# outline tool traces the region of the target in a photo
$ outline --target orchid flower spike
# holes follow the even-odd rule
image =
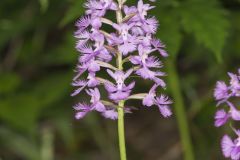
[[[74,106],[76,113],[76,118],[80,119],[92,111],[100,112],[103,117],[114,120],[118,119],[118,115],[117,111],[120,105],[131,99],[137,99],[142,100],[143,106],[150,107],[154,105],[158,107],[160,112],[163,117],[170,117],[172,114],[170,106],[172,102],[167,95],[157,93],[157,88],[165,88],[166,84],[161,78],[167,74],[161,71],[163,67],[162,59],[168,56],[167,52],[164,50],[165,46],[162,42],[155,37],[159,25],[157,19],[153,16],[148,16],[148,12],[155,7],[141,0],[138,0],[136,6],[129,6],[125,5],[126,0],[121,1],[107,0],[88,0],[84,5],[86,9],[85,15],[78,20],[76,24],[77,30],[75,34],[77,41],[76,46],[76,50],[80,53],[76,70],[76,75],[73,80],[72,85],[76,88],[71,96],[76,96],[85,92],[89,97],[89,102],[81,102]],[[139,84],[139,77],[146,81],[151,81],[152,87],[148,93],[136,93],[135,89]],[[115,21],[105,18],[110,11],[116,12],[117,18]],[[131,108],[123,104],[124,113],[130,113]],[[112,28],[113,32],[109,32],[104,30],[103,24]],[[97,76],[99,72],[105,72],[105,78]],[[223,99],[227,96],[218,94],[219,99]],[[238,89],[235,86],[234,90]],[[102,95],[108,95],[107,97]],[[149,1],[154,2],[154,0]]]
[[[228,73],[230,80],[229,84],[226,84],[226,83],[222,81],[218,81],[214,90],[214,96],[217,102],[217,106],[224,105],[228,107],[225,109],[220,109],[216,112],[215,117],[215,127],[219,127],[225,124],[226,122],[230,120],[235,121],[240,121],[240,111],[237,106],[231,100],[231,98],[239,98],[240,96],[240,70],[238,70],[238,74]],[[232,140],[228,135],[224,135],[221,141],[221,146],[224,157],[229,158],[233,160],[239,160],[240,158],[240,130],[238,130],[231,126],[231,127],[237,136],[236,140]]]

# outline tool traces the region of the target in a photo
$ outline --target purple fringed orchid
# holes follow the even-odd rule
[[[118,45],[119,51],[125,56],[129,53],[135,51],[137,45],[136,38],[135,36],[130,34],[129,32],[131,28],[132,27],[136,24],[132,23],[128,24],[127,23],[123,23],[121,24],[113,24],[112,26],[118,31],[119,35],[118,37],[114,37],[115,40],[117,45]]]
[[[109,98],[114,101],[117,102],[121,101],[119,100],[124,100],[128,98],[131,92],[131,91],[135,85],[135,82],[130,83],[129,85],[125,85],[124,82],[127,77],[129,77],[133,70],[128,70],[125,74],[121,71],[117,71],[114,73],[110,70],[107,69],[108,74],[115,80],[116,85],[115,85],[111,83],[107,83],[105,84],[105,88],[108,92],[109,94]]]
[[[165,82],[160,78],[166,75],[160,69],[164,66],[159,58],[164,58],[168,56],[167,52],[164,50],[165,46],[162,42],[154,37],[158,27],[158,21],[154,16],[148,17],[148,11],[155,7],[148,4],[144,4],[143,0],[139,0],[136,6],[128,6],[124,4],[126,0],[116,2],[113,0],[89,0],[85,3],[86,15],[79,19],[76,24],[77,30],[74,35],[77,39],[76,48],[80,53],[76,70],[77,74],[74,78],[72,85],[77,88],[72,94],[73,97],[85,91],[90,97],[90,103],[79,103],[73,107],[77,112],[75,116],[78,120],[82,118],[89,112],[94,111],[100,112],[106,118],[115,120],[118,119],[118,108],[122,107],[125,113],[131,113],[131,108],[124,105],[127,100],[136,99],[142,100],[142,105],[149,107],[156,105],[163,117],[169,117],[172,113],[170,107],[172,102],[167,96],[156,92],[157,88],[166,88]],[[139,85],[134,77],[138,77],[152,82],[153,86],[148,93],[135,93],[134,87]],[[110,11],[115,11],[117,16],[117,21],[110,20],[104,17]],[[103,25],[109,25],[114,31],[110,33],[103,30]],[[98,71],[106,72],[107,77],[106,79],[99,77]],[[108,98],[101,96],[104,91]],[[155,52],[159,54],[154,55]]]
[[[238,74],[228,73],[229,77],[230,77],[230,81],[229,85],[222,81],[218,81],[215,88],[214,92],[214,96],[217,102],[217,106],[223,105],[227,106],[227,109],[220,109],[216,112],[215,117],[215,127],[219,127],[225,124],[228,120],[239,121],[240,121],[240,110],[233,103],[231,98],[236,98],[240,97],[240,70],[239,68]],[[240,158],[240,130],[233,129],[236,134],[237,134],[238,138],[233,141],[228,135],[225,135],[222,139],[221,143],[223,155],[227,158],[231,158],[233,160],[239,160]]]
[[[214,92],[214,96],[217,102],[217,106],[219,106],[222,104],[224,104],[228,106],[228,110],[227,112],[223,109],[221,109],[216,112],[215,119],[215,126],[219,127],[225,124],[229,118],[236,121],[240,121],[240,110],[238,110],[236,106],[230,101],[230,98],[237,97],[239,97],[240,95],[240,69],[238,75],[232,73],[228,73],[229,77],[230,77],[230,81],[229,85],[222,81],[218,81],[215,88]]]

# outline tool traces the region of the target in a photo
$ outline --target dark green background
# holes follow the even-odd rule
[[[117,123],[103,118],[93,112],[81,121],[75,121],[72,105],[86,97],[82,95],[73,98],[69,96],[73,89],[70,85],[78,55],[74,48],[76,41],[73,36],[75,28],[73,23],[84,13],[83,6],[84,0],[0,0],[0,160],[118,160]],[[213,160],[222,159],[219,142],[224,133],[231,132],[228,125],[221,128],[215,128],[213,119],[216,106],[212,95],[215,83],[218,79],[227,80],[227,71],[236,72],[240,64],[240,0],[157,0],[156,7],[151,13],[160,20],[160,28],[157,35],[167,46],[167,50],[171,56],[167,59],[169,64],[165,71],[173,69],[177,72],[170,72],[166,79],[168,86],[171,81],[180,85],[171,85],[171,90],[166,91],[173,99],[177,98],[184,101],[184,106],[186,111],[196,159],[203,160]],[[175,114],[169,119],[162,118],[156,108],[143,108],[139,102],[132,102],[140,109],[126,116],[126,131],[127,149],[129,160],[179,160],[183,159],[177,120]],[[175,100],[175,107],[178,107],[178,100]],[[128,0],[128,3],[134,3],[134,0]],[[142,84],[149,87],[147,83]]]

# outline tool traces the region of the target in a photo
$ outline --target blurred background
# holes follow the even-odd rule
[[[75,40],[73,36],[75,29],[74,23],[84,13],[83,4],[86,0],[0,0],[0,160],[118,160],[117,122],[104,119],[98,114],[92,113],[82,120],[78,121],[74,119],[73,105],[85,98],[84,94],[77,97],[70,97],[72,90],[71,83],[78,54],[75,49]],[[160,28],[157,35],[167,46],[170,57],[164,62],[167,66],[163,69],[169,74],[166,80],[168,88],[167,92],[174,100],[174,115],[170,119],[165,119],[160,116],[157,107],[147,108],[142,107],[140,102],[132,102],[139,109],[125,116],[127,149],[129,160],[183,160],[185,154],[190,155],[187,160],[216,160],[223,159],[219,142],[224,133],[230,132],[229,127],[215,128],[213,124],[216,103],[213,98],[213,90],[217,80],[228,80],[227,71],[236,72],[240,65],[240,0],[158,0],[154,5],[158,6],[150,13],[160,20]],[[127,0],[132,4],[136,2],[135,0]],[[147,88],[150,84],[143,83]]]

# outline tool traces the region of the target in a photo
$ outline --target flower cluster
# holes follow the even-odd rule
[[[230,78],[230,83],[228,86],[225,82],[221,81],[217,81],[216,87],[214,91],[214,96],[217,101],[217,106],[225,104],[227,108],[227,110],[223,109],[219,109],[216,113],[215,118],[215,127],[219,127],[223,125],[228,121],[231,120],[236,121],[240,121],[240,112],[234,104],[233,102],[234,98],[236,98],[240,97],[240,70],[239,68],[238,74],[228,73]],[[240,158],[240,130],[235,130],[237,129],[233,128],[234,132],[236,133],[237,137],[234,141],[227,135],[225,135],[222,139],[221,146],[222,144],[222,149],[223,153],[226,158],[230,158],[233,160],[239,160]]]
[[[80,102],[73,107],[77,112],[75,117],[78,119],[83,118],[88,112],[93,111],[100,112],[103,116],[114,120],[118,118],[117,109],[119,106],[119,102],[134,99],[139,99],[143,101],[143,105],[149,107],[153,105],[158,106],[160,112],[164,117],[168,117],[172,115],[169,105],[173,102],[165,95],[157,95],[156,90],[158,87],[165,88],[165,82],[160,78],[166,74],[160,71],[163,66],[158,57],[167,57],[168,55],[164,48],[165,47],[160,40],[154,38],[158,27],[158,22],[156,18],[152,16],[148,16],[148,11],[155,7],[148,4],[144,4],[143,0],[139,0],[136,6],[126,6],[124,0],[117,2],[113,0],[88,0],[84,5],[86,9],[85,15],[76,22],[77,30],[75,33],[77,40],[76,48],[80,53],[78,64],[76,68],[77,75],[74,77],[72,85],[78,88],[72,93],[72,97],[84,91],[91,97],[90,103]],[[153,86],[148,93],[143,93],[133,94],[133,90],[137,83],[131,79],[133,75],[153,82]],[[116,22],[106,18],[107,12],[115,12],[117,17]],[[105,71],[109,78],[107,79],[102,78],[97,75],[100,70]],[[103,30],[103,25],[109,25],[114,31],[110,33]],[[102,100],[99,89],[102,94],[104,89],[108,95],[108,100]],[[124,112],[127,113],[131,112],[130,107],[124,106]],[[159,52],[158,56],[153,55],[154,52]]]

